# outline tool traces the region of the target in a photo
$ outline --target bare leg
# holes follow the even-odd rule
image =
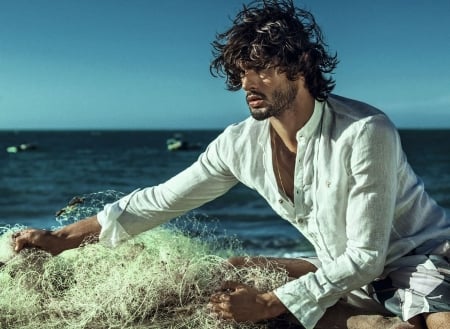
[[[429,329],[446,329],[450,328],[450,312],[440,312],[436,313],[432,313],[426,314],[424,316],[426,324],[428,328]]]
[[[357,326],[352,326],[355,320],[350,321],[350,319],[358,318],[361,313],[361,309],[359,309],[343,301],[340,301],[328,309],[323,316],[316,325],[315,329],[363,329],[367,328],[374,329],[378,329],[378,327],[364,327],[365,321],[361,322],[357,321]]]
[[[436,313],[430,313],[416,316],[406,322],[401,321],[399,318],[388,318],[380,316],[367,315],[355,316],[350,317],[347,322],[348,326],[348,329],[416,329],[446,329],[450,328],[450,312],[440,312]]]
[[[386,317],[378,315],[360,315],[350,317],[347,322],[348,329],[425,329],[426,327],[423,322],[423,318],[419,315],[411,319],[406,322],[397,317]]]
[[[314,272],[318,269],[313,264],[305,260],[299,259],[281,258],[263,257],[240,257],[238,256],[227,259],[229,263],[236,267],[253,267],[251,266],[264,267],[271,266],[278,267],[284,269],[288,273],[289,277],[297,278],[310,272]]]

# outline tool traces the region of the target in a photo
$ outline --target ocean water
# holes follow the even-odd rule
[[[202,146],[197,150],[168,152],[164,141],[180,131],[30,131],[14,132],[2,131],[0,135],[0,226],[20,224],[33,227],[50,228],[59,225],[55,218],[55,212],[63,207],[74,197],[101,191],[112,190],[128,193],[137,188],[157,184],[169,178],[191,164],[212,139],[216,137],[219,131],[182,131],[184,138],[193,143],[198,143]],[[218,238],[235,236],[247,253],[279,256],[289,256],[308,255],[312,253],[311,247],[298,231],[276,215],[261,197],[243,185],[238,185],[225,195],[187,215],[186,219],[194,217]],[[415,171],[423,180],[430,195],[450,213],[450,130],[401,130],[402,143],[408,158]],[[36,150],[12,154],[6,152],[6,146],[32,142],[38,146]]]

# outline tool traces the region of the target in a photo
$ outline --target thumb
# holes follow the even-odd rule
[[[25,230],[16,233],[12,235],[14,250],[15,252],[19,252],[23,249],[31,246],[32,245],[31,238],[32,238],[30,230]]]
[[[27,244],[26,239],[20,236],[18,236],[13,240],[14,248],[15,252],[20,252],[25,246]]]

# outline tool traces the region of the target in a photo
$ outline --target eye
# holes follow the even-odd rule
[[[261,78],[266,78],[272,75],[273,71],[273,69],[271,68],[264,68],[257,71],[257,73],[260,77]]]

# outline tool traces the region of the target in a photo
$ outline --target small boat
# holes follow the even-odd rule
[[[166,140],[167,149],[170,151],[189,150],[197,150],[201,148],[201,144],[198,143],[194,144],[189,143],[183,140],[181,134],[175,134],[174,136]]]
[[[6,150],[9,153],[15,153],[33,150],[37,149],[37,147],[35,144],[27,143],[22,143],[24,144],[15,145],[7,147]]]
[[[170,151],[181,150],[185,149],[185,142],[181,140],[174,138],[170,138],[166,140],[167,148]]]

